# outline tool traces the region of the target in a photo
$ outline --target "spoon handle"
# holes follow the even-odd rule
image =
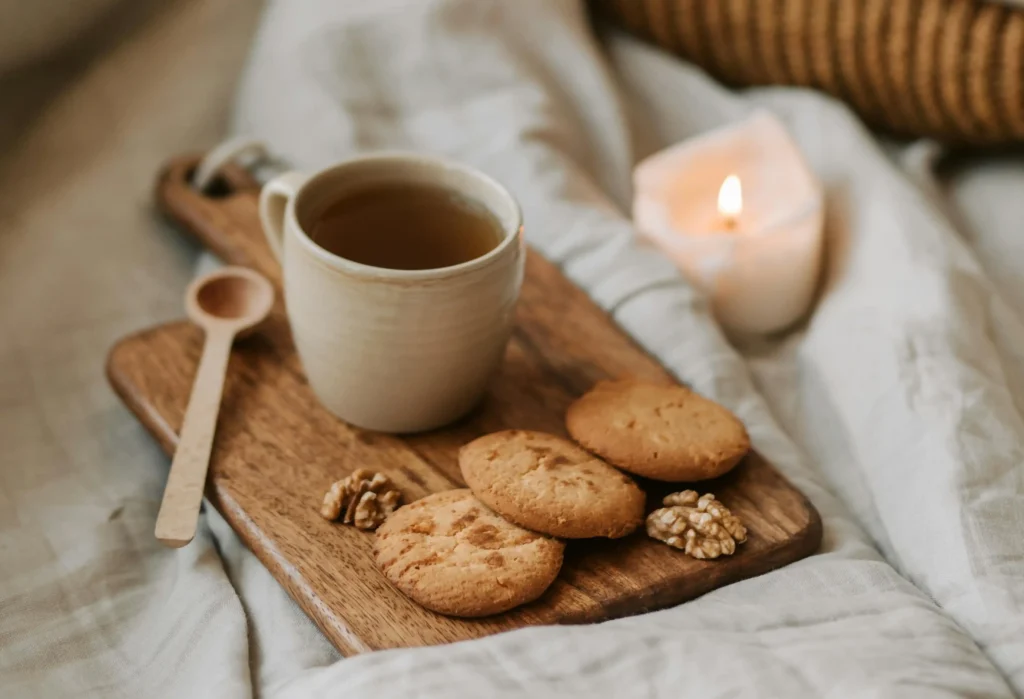
[[[188,544],[194,537],[211,453],[229,357],[235,333],[227,329],[211,328],[207,333],[203,352],[196,375],[164,493],[155,528],[156,538],[165,545],[176,548]]]

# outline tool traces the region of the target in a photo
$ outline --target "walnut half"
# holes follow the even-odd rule
[[[359,529],[370,530],[375,529],[396,509],[401,498],[401,493],[393,485],[387,476],[364,469],[358,469],[349,476],[332,484],[324,497],[320,512],[325,519],[336,520],[340,515],[344,524],[353,524]]]
[[[735,552],[736,544],[746,542],[747,531],[739,519],[710,493],[699,497],[697,491],[688,490],[666,496],[663,500],[664,507],[653,511],[646,520],[646,528],[648,535],[684,552],[697,559],[714,559],[724,555],[731,555]]]

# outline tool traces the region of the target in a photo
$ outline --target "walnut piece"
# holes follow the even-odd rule
[[[367,530],[376,529],[397,507],[401,498],[401,494],[385,475],[364,469],[358,469],[349,476],[332,484],[324,497],[320,512],[325,519],[336,520],[340,515],[344,524],[352,524],[360,529]]]
[[[663,500],[664,507],[653,511],[646,520],[646,528],[648,535],[684,552],[697,559],[714,559],[724,555],[731,555],[735,552],[736,544],[746,542],[747,530],[738,518],[710,493],[700,496],[693,489],[667,495]]]

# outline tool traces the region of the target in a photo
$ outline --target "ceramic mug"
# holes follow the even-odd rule
[[[285,302],[298,354],[315,395],[332,413],[352,425],[377,431],[401,433],[427,430],[450,423],[472,409],[503,358],[524,273],[525,253],[520,209],[515,199],[502,185],[472,168],[434,157],[411,154],[387,154],[355,158],[310,175],[290,172],[273,179],[262,188],[258,210],[267,240],[282,266]],[[329,207],[347,194],[377,185],[418,183],[440,186],[484,205],[502,225],[502,241],[487,254],[453,266],[422,270],[400,270],[369,266],[335,255],[316,244],[308,234],[314,221]]]

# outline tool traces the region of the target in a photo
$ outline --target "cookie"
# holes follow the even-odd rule
[[[570,406],[566,420],[568,431],[577,442],[619,468],[644,477],[668,482],[689,482],[714,478],[727,472],[739,462],[751,447],[744,425],[728,410],[684,387],[629,380],[601,382]]]
[[[540,432],[509,430],[483,436],[464,446],[459,452],[459,464],[466,483],[477,497],[493,510],[514,523],[532,530],[563,538],[622,537],[634,531],[644,520],[645,495],[633,481],[598,458],[568,440]]]
[[[377,563],[389,581],[410,598],[428,609],[451,616],[476,617],[499,613],[534,600],[543,594],[555,579],[562,565],[564,546],[562,542],[512,524],[490,510],[466,488],[431,495],[398,509],[376,531],[374,554]]]

